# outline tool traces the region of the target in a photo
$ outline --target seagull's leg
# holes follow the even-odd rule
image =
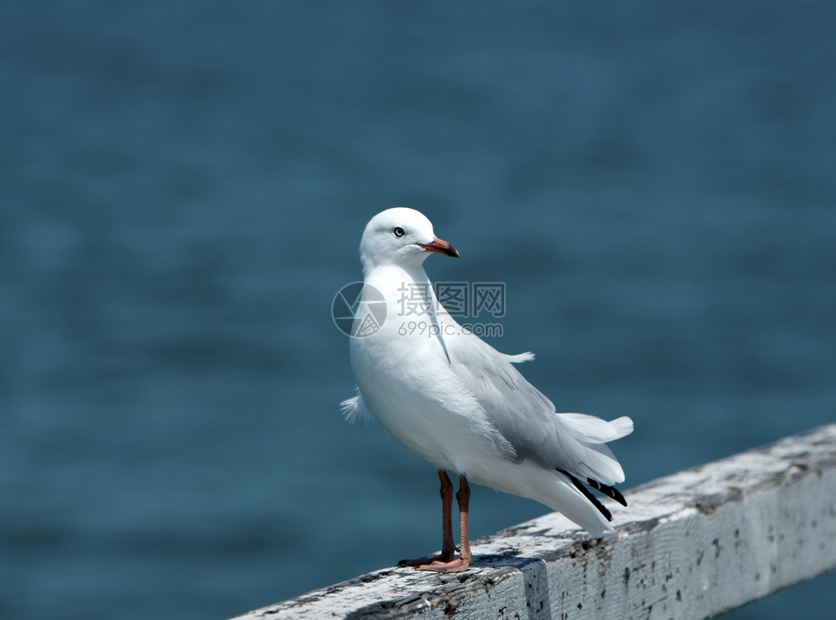
[[[459,507],[460,515],[460,553],[458,558],[461,563],[460,571],[466,569],[469,565],[472,555],[470,548],[469,533],[469,509],[470,489],[466,476],[460,475],[460,488],[456,496]]]
[[[460,487],[456,496],[459,506],[461,539],[459,556],[454,559],[450,553],[450,559],[445,560],[442,556],[435,557],[432,562],[416,566],[417,570],[431,571],[445,573],[463,571],[467,569],[472,557],[469,540],[469,506],[470,490],[466,476],[460,475]],[[452,534],[449,542],[452,546]]]
[[[443,544],[441,553],[437,556],[412,560],[402,560],[397,564],[400,566],[414,566],[418,568],[435,563],[446,564],[453,560],[456,549],[453,538],[452,529],[452,507],[453,485],[446,471],[442,470],[438,470],[441,486],[440,492],[442,500],[443,526]]]
[[[441,554],[435,558],[437,561],[447,562],[453,559],[457,550],[454,542],[452,528],[452,507],[453,485],[447,473],[443,470],[439,470],[439,475],[441,482],[441,489],[443,520],[443,544]]]

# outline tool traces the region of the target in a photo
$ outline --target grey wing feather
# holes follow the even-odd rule
[[[556,414],[554,404],[526,380],[511,364],[508,358],[474,335],[451,343],[450,349],[452,369],[471,390],[483,409],[488,420],[512,445],[519,459],[532,459],[544,467],[564,470],[582,478],[591,478],[607,485],[617,484],[624,480],[623,470],[605,443],[632,432],[632,422],[626,417],[610,422],[582,414]]]

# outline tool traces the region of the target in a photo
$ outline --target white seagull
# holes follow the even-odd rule
[[[565,515],[596,538],[613,531],[610,512],[584,485],[588,485],[626,506],[626,501],[614,485],[624,481],[623,469],[605,443],[627,436],[634,428],[629,416],[609,421],[578,413],[556,413],[553,403],[524,378],[512,364],[532,360],[533,354],[505,355],[459,325],[438,302],[422,263],[432,252],[459,258],[456,248],[435,236],[431,222],[417,210],[398,206],[375,215],[366,226],[359,246],[365,282],[350,343],[350,357],[358,394],[342,403],[342,411],[348,422],[367,417],[379,421],[388,433],[439,470],[443,508],[443,541],[440,556],[401,561],[399,565],[440,572],[465,571],[471,560],[468,529],[469,481],[540,502]],[[453,486],[446,471],[459,475],[460,548],[454,545],[451,521]],[[380,322],[381,293],[385,300],[386,318]],[[377,314],[371,316],[369,308],[376,306]],[[368,329],[368,321],[373,319],[374,329]]]

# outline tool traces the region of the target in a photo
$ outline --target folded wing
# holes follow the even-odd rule
[[[448,343],[451,359],[451,368],[471,391],[483,409],[488,420],[508,441],[515,450],[517,460],[532,459],[545,468],[553,469],[608,487],[624,481],[623,469],[605,443],[625,436],[634,430],[632,422],[627,416],[609,422],[593,416],[575,413],[556,414],[554,404],[526,380],[510,362],[523,361],[523,356],[506,356],[475,336],[468,335],[452,339]]]

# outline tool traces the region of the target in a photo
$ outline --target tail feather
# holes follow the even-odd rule
[[[633,428],[632,420],[626,416],[609,421],[593,416],[576,413],[555,414],[558,421],[580,447],[580,451],[575,453],[572,462],[555,463],[561,468],[572,472],[577,478],[594,480],[601,487],[611,487],[624,481],[625,477],[622,467],[606,444],[632,432]],[[600,490],[609,495],[608,491]]]
[[[633,432],[633,423],[631,418],[623,416],[611,421],[607,421],[594,416],[578,413],[559,413],[558,415],[572,430],[579,439],[591,443],[605,443],[619,439]]]

